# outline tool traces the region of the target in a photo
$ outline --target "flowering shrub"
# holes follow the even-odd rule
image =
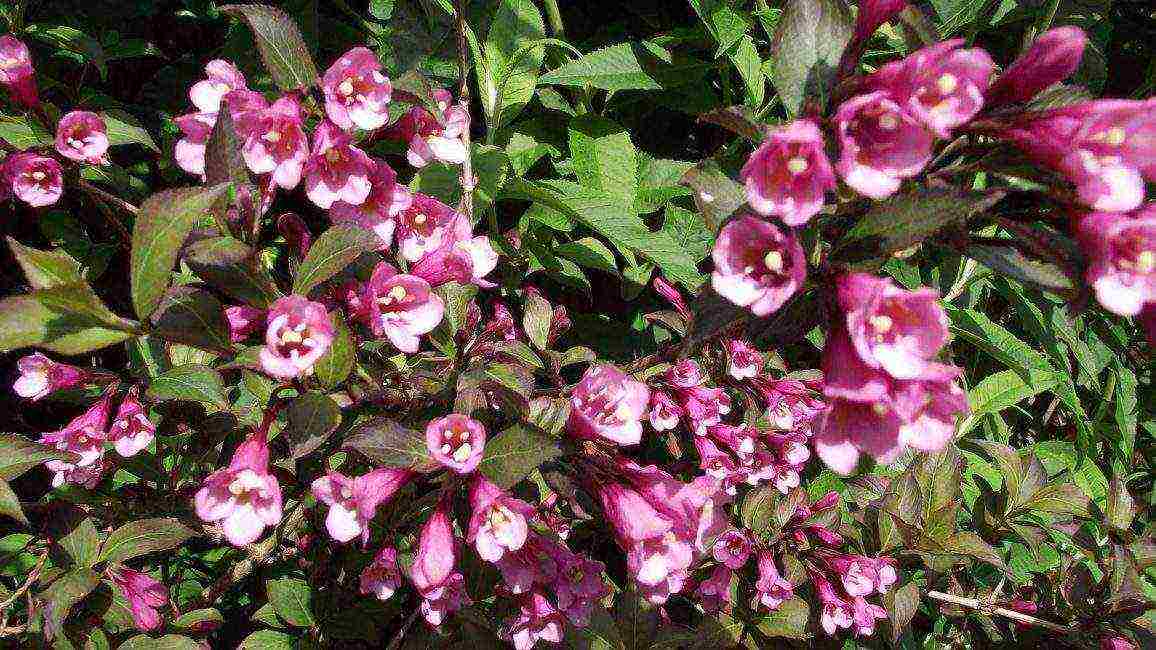
[[[179,19],[229,30],[224,45],[195,43],[186,74],[157,73],[182,93],[139,112],[161,120],[143,125],[102,89],[117,61],[160,57],[153,44],[94,38],[75,28],[26,22],[23,6],[5,12],[11,33],[0,38],[2,186],[9,251],[21,274],[0,308],[0,349],[11,352],[10,429],[0,437],[0,637],[19,646],[155,648],[442,647],[712,648],[1066,645],[1120,649],[1152,646],[1156,591],[1150,511],[1154,480],[1147,337],[1156,337],[1156,204],[1145,200],[1156,171],[1156,100],[1144,98],[1154,81],[1127,88],[1107,77],[1106,37],[1081,30],[1107,18],[1025,3],[922,3],[882,0],[690,1],[688,7],[631,8],[612,31],[634,39],[603,44],[605,18],[552,0],[397,1],[283,11],[273,6],[190,3]],[[1151,39],[1119,48],[1151,53]]]

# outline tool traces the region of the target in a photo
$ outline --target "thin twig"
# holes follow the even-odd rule
[[[48,557],[48,552],[46,549],[39,557],[36,563],[25,580],[9,597],[0,603],[0,612],[3,612],[13,605],[24,593],[28,591],[37,580],[44,565]]]
[[[460,77],[459,102],[468,112],[470,107],[469,74],[469,69],[465,18],[462,0],[455,0],[454,6],[458,39],[459,69]],[[462,136],[465,152],[465,156],[461,169],[461,177],[462,195],[459,207],[459,211],[466,216],[470,223],[473,223],[473,194],[475,183],[472,167],[471,136],[470,129],[466,128]],[[493,235],[497,237],[496,231]]]
[[[407,618],[405,622],[387,646],[386,650],[395,650],[399,647],[408,631],[412,626],[421,610],[420,607],[415,607]]]
[[[936,591],[929,591],[927,595],[931,599],[949,603],[968,608],[982,611],[989,614],[993,614],[1008,618],[1022,624],[1044,628],[1059,633],[1068,634],[1072,633],[1072,628],[1063,626],[1020,612],[1003,607],[987,605],[979,600]]]
[[[131,235],[125,225],[114,213],[114,208],[131,215],[135,218],[139,212],[139,208],[83,180],[78,180],[78,187],[92,197],[100,212],[104,216],[106,223],[110,225],[120,238],[126,247],[131,247]]]

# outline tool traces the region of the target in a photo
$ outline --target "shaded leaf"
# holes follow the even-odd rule
[[[284,578],[267,581],[266,586],[269,599],[279,617],[295,627],[310,627],[316,623],[312,610],[312,595],[310,585],[303,580],[294,578]]]
[[[228,236],[200,240],[190,245],[184,259],[191,269],[205,282],[252,306],[263,308],[281,296],[280,292],[268,274],[259,264],[252,249],[241,241]]]
[[[228,352],[231,348],[229,329],[221,303],[210,293],[185,286],[170,290],[152,316],[154,325],[150,334],[167,340],[214,352]]]
[[[486,442],[484,458],[477,469],[499,487],[507,489],[518,483],[545,462],[558,457],[562,454],[558,439],[537,429],[520,425],[516,425],[501,432]]]
[[[295,460],[308,455],[322,445],[341,423],[341,411],[337,404],[328,396],[316,393],[308,393],[292,400],[285,409],[287,421],[283,432],[290,444],[290,457]]]
[[[119,563],[129,559],[155,552],[167,550],[177,547],[197,533],[174,518],[154,518],[134,521],[121,526],[111,533],[103,544],[97,561],[106,561],[112,563]]]
[[[318,77],[318,73],[303,38],[292,18],[279,9],[264,5],[227,5],[219,7],[220,11],[242,18],[251,28],[258,51],[266,67],[273,79],[282,90],[293,90],[313,85]]]
[[[311,290],[343,270],[363,254],[377,249],[382,241],[374,232],[355,225],[336,225],[325,231],[311,246],[297,273],[293,286],[293,294],[308,295]]]
[[[771,80],[790,116],[799,114],[806,99],[813,99],[825,106],[829,89],[844,49],[851,35],[853,22],[849,11],[843,0],[790,0],[783,12],[771,42],[771,60],[773,64]]]
[[[23,271],[28,283],[35,289],[44,289],[62,285],[79,283],[83,281],[80,264],[65,252],[61,250],[46,251],[26,246],[9,236],[7,240],[10,250]]]
[[[696,206],[711,231],[716,232],[725,220],[746,203],[746,196],[744,187],[724,173],[714,160],[706,160],[689,170],[682,176],[680,183],[691,188]]]
[[[407,428],[393,421],[381,418],[373,420],[353,427],[343,446],[358,451],[374,463],[390,467],[416,468],[426,466],[431,463],[425,441],[424,433]]]
[[[597,50],[565,64],[543,75],[540,83],[582,87],[587,85],[604,90],[658,90],[693,82],[709,66],[702,62],[677,56],[655,43],[644,42],[613,45]]]
[[[333,388],[346,379],[352,371],[356,362],[356,351],[354,342],[347,323],[340,311],[330,312],[330,319],[334,327],[334,337],[329,348],[318,360],[314,365],[314,375],[322,387]]]
[[[109,310],[86,283],[74,283],[41,289],[28,294],[11,296],[0,301],[0,350],[11,350],[33,346],[68,355],[75,355],[106,347],[121,342],[137,331],[137,323],[120,317]]]
[[[0,480],[9,481],[21,475],[28,470],[49,460],[66,460],[70,458],[70,454],[28,439],[13,433],[0,433]]]
[[[224,410],[229,406],[224,395],[224,385],[220,374],[210,367],[198,364],[190,364],[176,367],[154,378],[150,384],[147,393],[149,399],[155,401],[180,400],[199,402]]]

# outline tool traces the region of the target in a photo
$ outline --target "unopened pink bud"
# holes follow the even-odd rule
[[[1018,58],[1000,76],[991,87],[987,95],[986,102],[989,107],[1027,101],[1046,88],[1067,78],[1078,69],[1088,38],[1082,29],[1072,26],[1063,26],[1045,32]]]

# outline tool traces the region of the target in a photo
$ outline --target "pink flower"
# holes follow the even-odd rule
[[[873,634],[875,629],[876,620],[886,620],[888,617],[886,610],[882,607],[868,602],[861,596],[856,596],[852,598],[852,609],[856,636],[869,636]]]
[[[377,168],[371,158],[363,151],[354,145],[350,135],[342,131],[331,122],[323,121],[314,132],[312,151],[305,168],[306,193],[311,202],[326,210],[337,201],[359,206],[368,198],[371,188],[369,175]]]
[[[1064,26],[1052,29],[1039,36],[1030,48],[1005,69],[988,91],[986,100],[989,107],[1028,101],[1044,89],[1069,77],[1078,67],[1088,40],[1083,30],[1074,26]]]
[[[689,570],[694,557],[692,545],[672,531],[659,538],[643,540],[628,549],[626,561],[627,569],[637,582],[641,593],[653,604],[662,604],[673,594],[681,592],[689,577]]]
[[[554,586],[558,607],[575,626],[582,627],[588,624],[588,620],[594,604],[610,593],[610,586],[601,578],[605,568],[602,563],[577,554],[566,552],[558,555]]]
[[[400,255],[409,262],[417,262],[431,252],[440,248],[447,242],[454,241],[464,232],[467,237],[470,232],[470,225],[463,215],[432,197],[417,192],[412,198],[410,205],[399,214],[397,232]]]
[[[242,305],[234,305],[223,308],[224,314],[229,328],[230,340],[234,343],[244,341],[251,335],[265,326],[266,318],[266,311],[261,309]]]
[[[726,353],[727,367],[727,373],[737,381],[753,378],[761,373],[764,363],[763,355],[757,350],[750,346],[746,341],[739,339],[726,339],[723,344]]]
[[[653,428],[657,431],[666,431],[676,428],[683,414],[682,408],[668,392],[656,390],[651,393],[649,409],[649,420]]]
[[[21,397],[37,401],[57,391],[70,389],[81,385],[88,379],[89,373],[81,368],[57,362],[38,352],[18,359],[17,365],[20,375],[14,382],[12,386],[14,392]]]
[[[415,275],[425,278],[431,285],[438,286],[452,280],[463,284],[472,283],[484,288],[493,288],[495,284],[483,278],[497,267],[498,255],[487,236],[472,237],[467,222],[462,218],[459,222],[465,228],[464,232],[455,233],[453,239],[447,240],[438,248],[428,253],[411,267],[411,272]]]
[[[184,136],[178,140],[174,148],[174,159],[180,168],[188,173],[203,176],[205,172],[205,153],[208,140],[215,125],[216,119],[216,113],[191,113],[174,118],[174,121]]]
[[[853,34],[841,58],[838,70],[839,78],[847,77],[855,71],[868,42],[878,28],[883,24],[891,20],[908,6],[906,0],[860,0]]]
[[[719,233],[712,253],[715,269],[712,274],[712,285],[715,291],[738,306],[747,307],[757,316],[766,316],[775,311],[801,288],[806,277],[806,258],[802,248],[790,229],[784,232],[772,224],[749,215],[742,215],[726,224]]]
[[[836,630],[850,628],[855,619],[855,612],[852,604],[838,595],[829,581],[820,574],[811,572],[810,576],[819,597],[822,608],[820,622],[825,632],[829,635],[834,635]]]
[[[392,89],[389,79],[381,71],[381,65],[373,52],[366,47],[356,47],[343,54],[322,76],[321,85],[325,98],[325,112],[330,121],[344,129],[355,127],[366,130],[372,130],[383,126],[389,117],[386,105],[390,102]]]
[[[964,39],[953,39],[934,44],[917,51],[902,60],[886,64],[867,80],[871,89],[887,92],[890,98],[905,108],[914,117],[941,138],[950,137],[951,130],[967,122],[981,110],[994,64],[987,53],[978,48],[960,49]]]
[[[880,199],[886,198],[898,190],[902,180],[917,175],[930,162],[933,136],[918,120],[884,92],[874,92],[854,97],[840,105],[835,116],[836,126],[841,153],[836,169],[845,182],[855,190],[871,198]]]
[[[1100,650],[1138,650],[1138,646],[1130,640],[1122,635],[1117,634],[1115,635],[1102,637],[1100,641]]]
[[[57,203],[63,192],[62,166],[54,159],[31,152],[18,152],[8,156],[4,163],[3,178],[15,196],[32,207],[43,207]]]
[[[845,314],[846,327],[855,350],[862,362],[871,368],[880,369],[896,378],[905,379],[919,376],[948,340],[948,322],[946,314],[938,302],[938,293],[925,287],[912,292],[897,287],[891,280],[860,273],[843,275],[837,282],[838,301]]]
[[[388,600],[401,585],[402,579],[397,563],[397,550],[388,546],[382,548],[375,557],[372,563],[363,570],[360,576],[360,594],[372,594],[381,601]]]
[[[270,305],[267,315],[266,345],[258,354],[263,371],[276,378],[288,379],[311,373],[314,364],[328,349],[334,336],[334,329],[324,306],[299,295],[291,295],[280,298]]]
[[[758,557],[758,572],[759,576],[755,586],[757,591],[752,607],[762,606],[772,611],[778,609],[782,603],[794,597],[792,585],[779,574],[775,558],[771,551],[762,551]]]
[[[479,475],[475,479],[470,495],[471,513],[466,541],[473,544],[480,558],[489,562],[497,562],[505,553],[520,550],[525,543],[528,532],[527,518],[532,517],[534,510],[526,503],[509,495],[492,483]]]
[[[1028,113],[1002,133],[1033,159],[1063,174],[1074,183],[1081,201],[1098,211],[1124,212],[1136,209],[1142,204],[1145,193],[1144,180],[1156,181],[1156,97],[1144,101],[1124,100],[1097,100],[1036,113]]]
[[[1095,292],[1098,301],[1111,312],[1126,316],[1137,316],[1148,303],[1156,303],[1156,203],[1151,203],[1133,214],[1107,213],[1092,213],[1081,219],[1076,232],[1089,260],[1086,276],[1088,283]]]
[[[661,276],[655,276],[652,282],[655,291],[661,295],[669,301],[679,315],[689,322],[692,318],[692,314],[685,300],[677,288]]]
[[[733,579],[733,571],[725,565],[718,565],[712,571],[710,577],[700,582],[696,590],[704,609],[708,612],[716,613],[721,611],[724,603],[731,603],[731,595],[730,590]]]
[[[838,555],[827,559],[827,563],[831,570],[838,574],[846,593],[852,597],[867,596],[873,593],[878,579],[878,574],[875,563],[869,558],[860,556]]]
[[[679,392],[682,398],[682,408],[690,424],[691,430],[697,435],[704,435],[708,427],[719,424],[723,416],[730,412],[731,402],[730,398],[722,388],[708,388],[700,386]]]
[[[124,567],[118,567],[109,570],[109,577],[127,601],[135,626],[140,630],[148,632],[157,629],[162,624],[158,609],[168,604],[169,600],[168,590],[164,585],[147,574]]]
[[[452,104],[452,96],[448,91],[440,89],[434,91],[433,96],[444,115],[444,122],[440,122],[422,106],[415,106],[397,122],[396,131],[401,138],[410,141],[406,159],[416,168],[421,168],[435,160],[449,164],[462,164],[467,154],[463,137],[470,129],[470,118],[467,108],[461,104]]]
[[[558,611],[541,592],[533,591],[522,598],[520,611],[517,617],[503,625],[501,636],[511,642],[516,650],[531,650],[540,639],[553,644],[561,643],[563,637],[564,619]]]
[[[623,485],[611,483],[603,486],[597,493],[607,520],[616,533],[621,546],[628,548],[643,540],[661,537],[673,528],[674,522],[670,517],[659,512],[638,492]]]
[[[397,174],[384,160],[372,160],[372,166],[369,174],[370,192],[364,201],[357,205],[338,200],[331,205],[329,215],[333,223],[353,223],[375,232],[382,241],[382,248],[388,248],[392,243],[398,216],[412,205],[413,197],[405,186],[397,182]]]
[[[148,447],[155,437],[156,425],[148,418],[144,407],[139,398],[139,386],[134,385],[125,396],[120,405],[108,433],[108,439],[120,455],[124,457],[131,457]]]
[[[445,307],[443,300],[433,292],[428,282],[416,276],[398,273],[396,269],[385,262],[380,262],[368,282],[363,286],[362,295],[363,311],[359,317],[365,319],[376,336],[385,335],[395,347],[404,352],[413,353],[418,350],[421,336],[430,332],[440,323],[444,315]]]
[[[444,499],[438,505],[421,530],[416,551],[410,573],[410,578],[415,587],[424,598],[428,598],[440,591],[453,571],[456,562],[454,533],[449,513],[450,502]]]
[[[106,126],[103,119],[98,114],[88,111],[72,111],[63,116],[58,123],[55,144],[56,151],[66,158],[80,162],[86,162],[92,164],[107,164],[106,152],[109,146]]]
[[[427,426],[425,433],[427,448],[432,458],[444,466],[459,474],[472,473],[482,460],[486,438],[486,431],[482,424],[465,415],[457,414],[450,414],[431,421]]]
[[[463,575],[455,572],[446,578],[441,585],[422,595],[424,599],[421,605],[421,611],[427,623],[432,626],[437,627],[444,621],[446,616],[458,610],[463,606],[472,602],[466,590]]]
[[[235,546],[244,546],[257,540],[267,526],[275,526],[282,518],[282,494],[278,481],[268,470],[269,452],[263,433],[258,432],[238,446],[228,467],[217,470],[206,478],[202,487],[195,495],[194,503],[198,517],[207,522],[220,522],[225,538]]]
[[[735,570],[741,569],[750,557],[752,550],[750,537],[742,530],[735,529],[726,532],[716,539],[713,548],[713,555],[714,559],[729,568]]]
[[[326,527],[332,539],[344,543],[360,536],[363,544],[367,542],[370,534],[369,524],[378,506],[388,502],[412,475],[408,470],[382,468],[373,470],[362,476],[350,478],[333,471],[313,481],[311,488],[314,497],[329,506]]]
[[[634,445],[640,443],[642,434],[641,419],[645,416],[650,393],[645,384],[629,378],[625,373],[610,365],[603,364],[593,366],[587,370],[573,392],[568,427],[570,434],[580,439],[603,439],[619,445]]]
[[[248,90],[245,77],[231,62],[219,59],[215,59],[206,64],[205,68],[206,78],[195,83],[191,86],[188,94],[190,100],[201,113],[215,114],[219,111],[220,105],[225,96],[234,90]]]
[[[242,155],[250,171],[256,174],[271,174],[272,181],[278,186],[286,190],[293,189],[301,180],[306,163],[310,158],[309,142],[304,130],[304,118],[299,100],[291,95],[283,96],[268,106],[260,95],[242,90],[234,90],[225,97],[236,123],[238,134],[243,140]]]
[[[0,38],[0,84],[5,85],[15,101],[29,108],[36,108],[39,103],[31,56],[27,46],[21,41],[10,34],[6,34]]]
[[[778,215],[787,226],[801,226],[822,209],[825,193],[836,190],[836,179],[826,155],[822,135],[817,124],[809,119],[800,119],[771,131],[745,164],[740,175],[746,186],[746,195],[751,208],[764,216]]]
[[[40,442],[54,446],[56,449],[74,454],[76,458],[69,460],[49,460],[44,465],[55,474],[52,481],[52,487],[60,487],[66,482],[79,484],[91,489],[99,482],[106,468],[104,460],[104,443],[107,438],[106,429],[111,409],[112,392],[109,391],[98,401],[60,430],[44,433]]]

